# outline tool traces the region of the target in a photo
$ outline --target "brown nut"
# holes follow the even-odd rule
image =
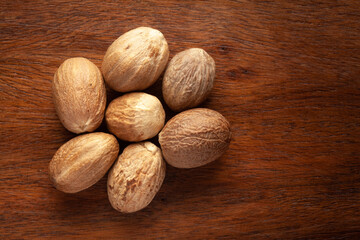
[[[163,35],[160,31],[147,27],[140,27],[125,33],[112,43],[105,54],[102,65],[102,70],[105,80],[110,87],[115,90],[121,92],[137,91],[146,89],[155,82],[163,71],[167,63],[169,55],[168,45]]]
[[[162,157],[161,150],[156,146],[150,142],[144,142],[140,143],[132,144],[125,148],[122,154],[121,154],[108,175],[107,191],[109,200],[113,208],[121,212],[128,213],[138,211],[146,207],[152,200],[160,188],[165,177],[165,173],[166,165]]]
[[[178,112],[187,109],[195,107],[202,103],[207,97],[212,89],[215,76],[215,63],[212,57],[202,49],[198,48],[191,48],[175,55],[169,63],[163,78],[162,89],[164,100],[171,109]]]
[[[67,193],[75,193],[83,190],[91,186],[103,177],[116,159],[119,151],[119,146],[117,140],[113,135],[105,133],[96,132],[78,136],[70,140],[59,148],[53,157],[49,165],[49,170],[50,178],[57,189]]]
[[[165,119],[165,112],[160,101],[154,96],[140,92],[135,92],[126,94],[112,101],[107,108],[105,116],[106,121],[109,131],[122,140],[136,142],[145,140],[153,137],[157,135],[164,125]]]
[[[229,122],[219,113],[213,110],[202,108],[197,108],[182,112],[168,121],[162,130],[159,135],[159,143],[160,143],[164,158],[168,164],[178,168],[192,168],[204,165],[219,158],[226,150],[229,146],[231,135]]]
[[[57,114],[64,127],[68,130],[75,133],[91,132],[98,128],[102,121],[104,116],[106,101],[106,91],[104,82],[100,71],[95,64],[86,59],[81,57],[67,59],[62,63],[56,72],[52,84],[52,90],[53,98]]]

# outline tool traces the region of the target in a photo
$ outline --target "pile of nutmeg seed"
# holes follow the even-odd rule
[[[220,157],[226,150],[230,142],[231,135],[229,122],[218,112],[204,108],[194,108],[205,100],[212,89],[215,75],[215,62],[204,50],[197,48],[188,49],[175,55],[168,64],[169,53],[168,44],[160,31],[147,27],[139,27],[123,34],[110,45],[104,57],[100,71],[95,64],[84,58],[78,57],[65,60],[55,73],[52,85],[53,98],[58,117],[66,129],[77,134],[96,131],[105,117],[107,128],[111,134],[98,132],[82,134],[70,140],[59,148],[50,162],[49,169],[50,178],[57,189],[67,193],[75,193],[90,187],[103,177],[110,168],[107,185],[108,198],[112,206],[117,210],[124,213],[134,212],[142,209],[150,203],[160,188],[165,177],[166,162],[176,168],[192,168],[204,165]],[[167,105],[175,112],[184,111],[176,115],[165,124],[165,112],[158,98],[147,93],[139,92],[151,86],[165,69],[162,87],[163,97]],[[114,90],[125,94],[113,100],[106,109],[106,94],[105,83]],[[126,147],[119,156],[119,145],[116,138],[133,143]],[[147,140],[156,136],[158,135],[160,148]]]

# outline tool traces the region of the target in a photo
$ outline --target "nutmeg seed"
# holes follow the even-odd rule
[[[145,140],[153,137],[157,135],[164,125],[165,119],[165,112],[160,101],[156,97],[146,93],[138,92],[126,94],[112,101],[107,108],[105,116],[106,121],[109,131],[122,140],[136,142]]]
[[[98,128],[103,120],[106,102],[106,91],[104,82],[100,71],[95,64],[86,59],[81,57],[67,59],[67,60],[62,63],[56,72],[52,84],[52,90],[53,98],[57,114],[64,127],[68,130],[75,133],[91,132]]]
[[[162,89],[164,99],[167,105],[174,111],[180,111],[198,106],[200,104],[206,99],[212,89],[215,76],[215,63],[212,57],[202,49],[198,48],[191,48],[175,55],[169,63],[164,75]]]
[[[50,177],[55,187],[59,190],[68,193],[75,193],[90,187],[103,177],[118,156],[119,148],[118,142],[113,135],[105,133],[98,132],[96,133],[91,133],[78,136],[70,140],[59,148],[53,157],[49,165],[49,169]]]
[[[132,144],[126,147],[108,174],[108,182],[107,187],[109,200],[113,208],[121,212],[128,213],[138,211],[146,207],[152,200],[160,188],[165,177],[165,173],[166,165],[162,157],[161,150],[156,146],[150,142],[142,142],[140,143]]]
[[[168,164],[178,168],[192,168],[201,166],[217,159],[225,152],[229,145],[231,137],[230,124],[221,114],[213,110],[202,108],[198,108],[185,111],[177,115],[168,121],[162,130],[159,134],[159,143],[160,143],[163,155]]]
[[[147,27],[140,27],[125,33],[112,43],[105,54],[102,65],[102,70],[105,80],[110,87],[115,90],[121,92],[125,92],[143,90],[149,87],[157,80],[167,64],[169,53],[168,45],[162,33],[155,29]]]

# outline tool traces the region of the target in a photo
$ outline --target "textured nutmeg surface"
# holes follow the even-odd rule
[[[120,212],[129,213],[141,210],[149,204],[159,190],[165,177],[166,165],[162,157],[161,151],[157,146],[150,142],[142,142],[129,145],[124,150],[109,173],[107,187],[109,201],[113,207]]]
[[[213,110],[204,108],[196,108],[180,113],[168,121],[162,130],[159,135],[159,141],[165,160],[171,165],[178,168],[192,168],[201,166],[217,159],[225,152],[229,145],[231,137],[230,124],[221,114]]]
[[[186,50],[179,53],[174,56],[169,63],[164,75],[162,86],[163,97],[168,106],[174,111],[180,111],[197,106],[205,100],[212,90],[215,76],[215,62],[211,56],[204,50],[199,48],[192,48],[187,50]]]
[[[129,93],[117,98],[110,103],[106,111],[106,121],[109,131],[114,134],[120,139],[127,141],[136,142],[145,140],[153,137],[157,135],[164,125],[165,121],[165,112],[161,103],[157,97],[146,93],[138,92]]]
[[[108,49],[103,59],[102,66],[102,72],[107,83],[111,88],[117,91],[122,92],[136,91],[143,90],[152,85],[157,80],[167,64],[169,53],[168,45],[166,40],[161,32],[155,29],[147,27],[139,27],[125,33],[112,43]]]
[[[49,165],[49,170],[50,178],[56,188],[61,191],[68,193],[75,193],[90,187],[103,177],[116,159],[119,151],[119,146],[116,139],[113,135],[105,133],[98,132],[81,135],[70,140],[59,148],[53,157]]]
[[[54,76],[52,84],[52,95],[57,114],[64,127],[70,131],[76,133],[91,132],[100,126],[104,116],[106,101],[106,91],[104,82],[100,71],[97,66],[87,59],[80,57],[66,59],[59,67]]]
[[[282,239],[360,239],[360,5],[360,0],[305,0],[251,1],[247,0],[171,1],[139,1],[53,0],[19,1],[3,0],[0,4],[0,195],[0,239],[146,239]],[[106,192],[106,179],[102,178],[98,184],[78,194],[63,194],[51,186],[47,170],[49,162],[61,143],[75,136],[60,124],[52,102],[50,81],[62,61],[75,56],[85,56],[99,67],[108,46],[121,34],[140,25],[150,26],[160,30],[168,42],[172,58],[177,53],[192,47],[203,47],[216,61],[216,76],[213,89],[203,106],[217,110],[229,120],[233,137],[229,148],[221,159],[203,167],[192,169],[176,169],[169,166],[164,184],[151,204],[142,211],[129,215],[120,214],[110,206]],[[147,92],[161,94],[160,78]]]

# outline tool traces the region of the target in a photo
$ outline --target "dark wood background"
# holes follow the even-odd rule
[[[140,239],[360,239],[360,1],[354,0],[292,1],[288,0],[270,1],[259,0],[221,1],[93,1],[4,1],[0,2],[0,154],[0,239],[72,237],[88,238]],[[106,177],[92,187],[77,194],[65,194],[56,190],[48,179],[48,164],[56,150],[75,135],[65,130],[56,116],[51,95],[51,81],[58,66],[67,58],[81,56],[88,58],[100,67],[106,49],[120,34],[140,26],[148,26],[161,30],[168,42],[171,56],[190,47],[202,47],[216,60],[216,81],[211,96],[202,106],[219,111],[231,122],[233,135],[230,148],[222,158],[204,167],[188,170],[180,170],[168,166],[163,186],[151,204],[142,211],[127,215],[115,211],[108,202],[106,190]],[[156,84],[146,91],[161,97],[161,77]],[[109,91],[109,100],[121,94]],[[168,118],[174,114],[167,109]],[[99,131],[106,131],[104,124]],[[121,142],[121,150],[127,144]]]

